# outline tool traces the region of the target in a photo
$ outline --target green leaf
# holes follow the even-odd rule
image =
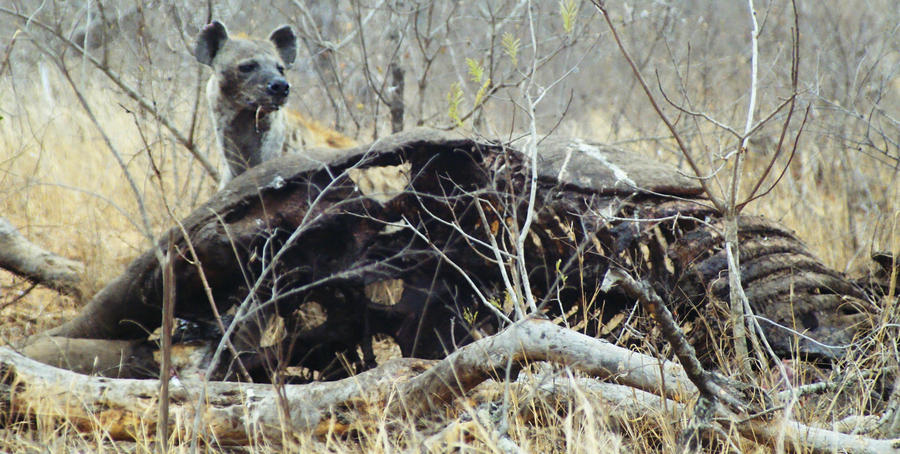
[[[512,61],[513,66],[517,66],[518,62],[517,58],[520,45],[520,39],[516,38],[509,32],[505,32],[502,37],[501,44],[507,56],[509,56]]]
[[[453,83],[450,88],[450,92],[447,94],[448,110],[448,115],[454,122],[457,126],[462,126],[462,122],[459,115],[459,107],[463,97],[463,93],[459,83]]]
[[[490,85],[492,79],[487,78],[476,94],[474,104],[476,107],[482,103],[484,95]]]
[[[480,83],[484,76],[484,68],[480,63],[475,60],[470,58],[466,58],[466,63],[468,67],[468,71],[474,82]]]
[[[578,6],[574,0],[560,0],[559,3],[560,12],[563,22],[563,27],[566,33],[571,33],[574,28],[574,24],[577,16]]]
[[[477,311],[473,311],[469,308],[468,307],[464,309],[463,316],[464,320],[470,325],[474,325],[477,320],[478,313]]]

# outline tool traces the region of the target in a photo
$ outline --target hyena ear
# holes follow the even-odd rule
[[[204,64],[211,66],[214,58],[225,42],[229,39],[227,31],[225,27],[221,22],[213,21],[202,29],[198,35],[195,47],[195,56],[198,61]]]
[[[296,59],[297,51],[297,39],[291,26],[285,25],[273,31],[269,38],[275,45],[285,66],[290,67]]]

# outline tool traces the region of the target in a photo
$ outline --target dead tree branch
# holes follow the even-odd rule
[[[719,383],[720,379],[704,368],[700,363],[693,348],[686,338],[663,301],[650,286],[643,282],[636,281],[627,274],[617,269],[612,269],[608,271],[604,285],[616,285],[622,287],[629,296],[639,301],[640,305],[652,315],[666,340],[672,347],[685,370],[686,374],[703,395],[712,402],[720,401],[724,402],[740,413],[747,410],[747,404],[736,397],[734,392],[726,389]]]
[[[515,324],[500,333],[466,346],[441,361],[393,360],[377,368],[340,381],[284,386],[281,393],[289,404],[291,420],[283,427],[276,389],[270,385],[221,382],[206,382],[208,401],[202,408],[197,406],[191,381],[171,382],[169,423],[174,435],[183,440],[188,438],[174,422],[186,420],[200,410],[211,437],[221,444],[247,442],[252,434],[261,434],[278,441],[284,428],[323,434],[336,430],[335,421],[365,421],[372,413],[387,410],[388,415],[416,418],[444,408],[486,379],[502,377],[510,362],[551,361],[618,384],[597,384],[604,387],[603,398],[615,400],[640,412],[664,408],[683,413],[685,403],[698,393],[681,366],[611,344],[541,320],[530,319]],[[156,424],[143,418],[158,406],[159,386],[157,380],[107,379],[83,375],[41,364],[6,349],[0,349],[0,366],[12,391],[1,399],[12,415],[54,419],[62,416],[84,430],[102,428],[115,440],[154,433]],[[735,424],[740,434],[771,446],[782,432],[787,445],[818,452],[883,453],[900,452],[894,440],[877,440],[810,427],[790,420],[740,420],[723,406],[716,406],[721,425]]]
[[[81,295],[78,285],[83,268],[81,263],[59,256],[40,247],[29,241],[5,218],[0,217],[0,267],[31,281],[48,287],[79,299]]]

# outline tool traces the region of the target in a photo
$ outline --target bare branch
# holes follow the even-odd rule
[[[10,9],[0,7],[1,12],[38,27],[49,32],[92,64],[102,72],[131,98],[137,102],[143,109],[150,113],[174,136],[177,141],[189,151],[194,158],[198,160],[206,171],[215,182],[219,182],[220,178],[217,170],[189,138],[185,137],[171,121],[154,107],[152,103],[144,98],[141,94],[127,83],[104,63],[98,60],[89,53],[85,51],[83,47],[64,36],[56,29]]]
[[[0,216],[0,267],[34,282],[80,299],[81,294],[78,286],[80,275],[84,270],[84,264],[59,256],[40,247],[27,240],[9,221]]]
[[[672,134],[679,148],[695,175],[704,175],[695,161],[687,146],[672,123],[659,106],[651,92],[639,70],[628,52],[625,48],[611,19],[605,7],[600,0],[592,0],[595,6],[602,14],[623,56],[626,60],[648,99],[659,117],[665,124]],[[701,185],[715,207],[721,212],[725,213],[725,206],[721,200],[712,193],[706,180],[698,179]]]
[[[364,420],[372,411],[416,420],[441,409],[489,378],[499,376],[513,362],[551,361],[617,383],[608,384],[589,379],[552,381],[554,386],[569,386],[576,382],[587,389],[603,389],[602,398],[635,415],[645,415],[648,408],[684,414],[686,404],[698,391],[678,364],[659,360],[555,325],[547,321],[530,319],[515,324],[500,333],[464,347],[438,362],[408,359],[392,360],[377,368],[340,381],[284,386],[282,392],[291,410],[291,421],[283,421],[283,414],[277,410],[278,395],[271,385],[217,382],[172,381],[169,425],[198,416],[219,443],[244,443],[259,435],[279,441],[286,429],[309,432],[330,424],[333,417],[345,421]],[[89,429],[102,423],[104,432],[114,438],[130,438],[150,428],[140,416],[160,399],[156,380],[110,379],[87,376],[37,363],[5,348],[0,348],[0,362],[17,382],[15,399],[1,395],[13,414],[31,414],[39,419],[60,417],[84,423],[78,427]],[[726,428],[735,427],[744,437],[774,446],[782,433],[787,446],[799,445],[815,452],[899,453],[895,440],[878,440],[810,427],[791,420],[741,419],[720,405],[715,407],[717,422]],[[211,398],[201,406],[193,406],[195,386],[206,387]],[[567,397],[565,389],[552,388],[552,393]],[[105,424],[95,416],[103,412]]]

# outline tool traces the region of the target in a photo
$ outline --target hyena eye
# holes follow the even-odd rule
[[[283,77],[285,70],[284,66],[280,65],[277,65],[276,68]]]
[[[253,71],[257,69],[259,65],[258,64],[257,62],[247,62],[249,63],[245,63],[238,66],[239,71],[243,73],[248,73]]]

